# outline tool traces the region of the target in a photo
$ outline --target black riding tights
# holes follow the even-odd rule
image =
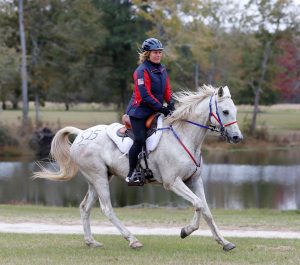
[[[129,151],[129,174],[133,172],[137,165],[138,160],[138,156],[141,151],[146,139],[146,134],[145,119],[140,119],[130,116],[130,118],[131,124],[135,139],[131,148]]]

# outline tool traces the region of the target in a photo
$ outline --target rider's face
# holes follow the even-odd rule
[[[150,53],[149,60],[154,63],[158,63],[156,64],[160,63],[162,56],[162,51],[160,50],[152,50]]]

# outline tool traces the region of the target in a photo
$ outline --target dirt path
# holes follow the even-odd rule
[[[83,234],[83,230],[81,225],[69,225],[47,224],[28,222],[10,224],[12,223],[6,223],[0,222],[0,233],[21,233],[44,234]],[[300,239],[300,232],[284,231],[273,231],[251,230],[222,230],[222,235],[226,237],[240,237],[263,238],[277,238],[296,239]],[[170,228],[160,227],[152,227],[130,226],[126,226],[130,231],[136,235],[179,235],[182,227],[174,227]],[[119,233],[115,227],[111,226],[93,226],[91,231],[95,234],[100,234],[119,235]],[[198,230],[193,233],[193,235],[202,236],[211,236],[211,232],[208,230]]]

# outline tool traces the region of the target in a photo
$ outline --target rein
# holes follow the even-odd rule
[[[184,121],[186,122],[199,127],[210,130],[211,131],[220,132],[220,136],[224,136],[225,128],[238,122],[236,121],[230,122],[226,124],[223,125],[223,124],[220,117],[217,104],[217,100],[215,98],[216,115],[212,110],[212,100],[213,94],[210,99],[209,108],[210,109],[209,116],[210,125],[209,126],[200,124],[192,121],[186,120]],[[157,130],[171,130],[173,134],[180,144],[184,149],[190,157],[196,166],[196,167],[200,167],[201,165],[201,161],[198,163],[193,155],[184,144],[179,137],[171,124],[169,127],[161,128],[157,128]],[[211,117],[212,117],[219,123],[220,127],[220,129],[219,129],[214,125],[213,125],[211,121]]]

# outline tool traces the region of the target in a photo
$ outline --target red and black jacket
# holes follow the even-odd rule
[[[138,66],[133,75],[134,83],[134,89],[132,97],[128,105],[127,110],[127,114],[136,118],[141,118],[143,119],[148,117],[152,114],[160,111],[163,105],[164,100],[168,103],[170,102],[172,94],[169,78],[165,67],[161,64],[154,64],[149,61],[145,61],[145,62]]]

